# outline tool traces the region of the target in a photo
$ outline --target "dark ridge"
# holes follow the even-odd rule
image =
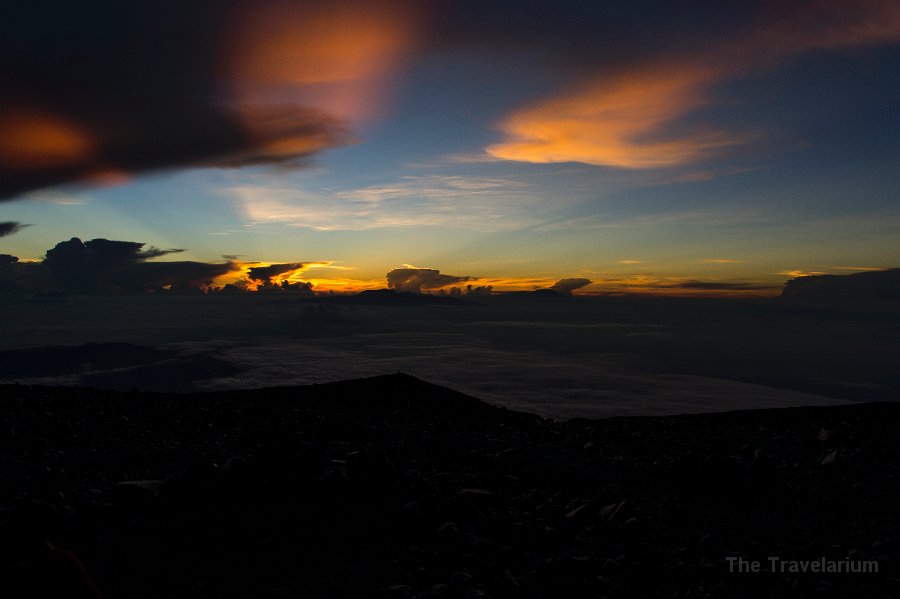
[[[560,302],[571,301],[575,298],[571,295],[557,292],[551,289],[540,289],[531,291],[520,291],[502,292],[496,293],[492,296],[504,301],[535,302],[549,301]]]
[[[157,362],[110,370],[85,372],[78,377],[79,384],[94,388],[126,391],[134,389],[145,391],[168,392],[187,392],[196,390],[194,383],[203,380],[239,374],[242,370],[226,360],[213,355],[200,353],[188,356],[182,356]]]
[[[0,385],[0,518],[10,522],[0,529],[1,541],[26,502],[49,501],[65,519],[52,540],[80,557],[108,597],[488,598],[710,597],[897,597],[900,583],[900,463],[900,403],[879,403],[674,416],[556,422],[500,408],[403,374],[329,384],[216,393],[168,394],[17,385]],[[790,560],[851,559],[877,563],[878,574],[730,574],[727,559],[739,556],[768,566],[768,555]],[[8,571],[0,579],[0,588],[16,584]]]
[[[849,275],[821,275],[798,277],[787,282],[782,293],[782,298],[799,301],[852,303],[879,301],[886,302],[900,302],[900,267],[886,270],[856,273]]]
[[[124,368],[144,363],[156,361],[172,357],[174,352],[155,348],[122,343],[88,343],[83,345],[73,346],[49,346],[0,351],[0,377],[4,379],[63,375],[77,373],[89,368],[98,370],[105,369]]]

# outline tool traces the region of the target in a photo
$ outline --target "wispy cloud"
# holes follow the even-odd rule
[[[832,268],[836,270],[854,271],[863,272],[877,271],[886,270],[886,268],[882,267],[853,266],[833,266]]]
[[[713,259],[704,259],[701,261],[705,263],[724,264],[732,264],[741,263],[741,260],[720,258],[715,258]]]
[[[404,177],[393,183],[336,191],[331,193],[311,192],[296,188],[268,186],[238,186],[225,190],[236,197],[247,221],[254,224],[277,223],[323,231],[362,230],[381,228],[434,226],[459,227],[486,232],[518,229],[540,223],[540,198],[531,192],[529,186],[519,181],[501,178],[479,178],[435,175],[416,177]]]
[[[782,271],[775,274],[789,276],[795,278],[799,277],[820,275],[827,274],[823,271],[811,271],[795,269],[796,270],[792,270]]]
[[[441,162],[453,164],[480,164],[498,162],[504,161],[502,158],[492,155],[486,151],[484,152],[458,153],[444,156]]]
[[[30,192],[22,196],[25,199],[54,205],[67,206],[82,205],[86,203],[86,199],[82,196],[57,190],[48,189],[44,190],[39,190]]]
[[[666,225],[698,223],[723,225],[730,223],[739,223],[743,225],[760,224],[770,224],[770,219],[749,208],[740,210],[730,208],[726,210],[690,210],[674,211],[625,217],[600,215],[587,215],[546,221],[532,227],[533,230],[542,231],[588,229],[631,229]]]
[[[12,235],[20,231],[24,228],[30,226],[29,224],[24,224],[19,222],[13,221],[7,221],[5,222],[0,222],[0,237]]]
[[[574,162],[631,169],[670,167],[703,161],[759,138],[758,132],[723,131],[704,125],[673,131],[684,117],[714,102],[713,90],[717,84],[752,73],[771,69],[796,56],[813,52],[900,41],[900,6],[893,0],[868,0],[853,2],[838,0],[819,0],[780,4],[739,33],[717,41],[704,38],[702,48],[644,61],[609,73],[598,74],[560,95],[517,110],[499,126],[505,137],[503,142],[486,147],[487,154],[501,159],[538,163]],[[702,180],[714,176],[710,170],[691,180]]]

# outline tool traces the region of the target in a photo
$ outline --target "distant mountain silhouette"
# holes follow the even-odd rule
[[[194,382],[216,377],[230,376],[239,373],[240,369],[221,357],[203,353],[182,356],[173,350],[122,343],[89,343],[80,345],[35,347],[0,351],[0,382],[34,378],[76,376],[77,384],[104,389],[182,392],[195,390]]]
[[[531,291],[517,291],[497,293],[494,297],[501,298],[506,300],[533,301],[541,301],[545,300],[554,301],[567,301],[572,299],[571,295],[559,292],[552,289],[538,289]]]
[[[174,352],[150,347],[139,346],[127,343],[88,343],[75,346],[49,346],[0,351],[0,379],[66,375],[81,372],[85,370],[102,370],[126,368],[174,357]]]
[[[783,299],[834,303],[885,302],[900,302],[900,267],[887,270],[864,272],[848,275],[822,275],[799,277],[788,281],[782,293]]]

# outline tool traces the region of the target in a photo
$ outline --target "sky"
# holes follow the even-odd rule
[[[801,0],[794,2],[569,2],[379,1],[291,2],[127,2],[14,3],[0,11],[0,222],[0,253],[40,261],[49,249],[72,237],[136,242],[178,253],[178,260],[222,265],[211,270],[221,283],[247,279],[250,268],[283,263],[297,265],[274,278],[310,282],[316,291],[384,288],[389,270],[435,269],[449,276],[447,285],[491,285],[497,291],[549,287],[559,279],[589,279],[577,293],[644,292],[776,293],[787,279],[811,273],[843,274],[898,266],[900,243],[900,5],[891,0]],[[172,260],[172,252],[140,255],[147,263]]]

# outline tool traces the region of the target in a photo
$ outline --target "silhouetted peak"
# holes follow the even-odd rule
[[[881,301],[900,301],[900,267],[886,270],[862,272],[848,275],[819,275],[800,277],[788,281],[782,293],[783,298],[794,300],[847,303]]]

